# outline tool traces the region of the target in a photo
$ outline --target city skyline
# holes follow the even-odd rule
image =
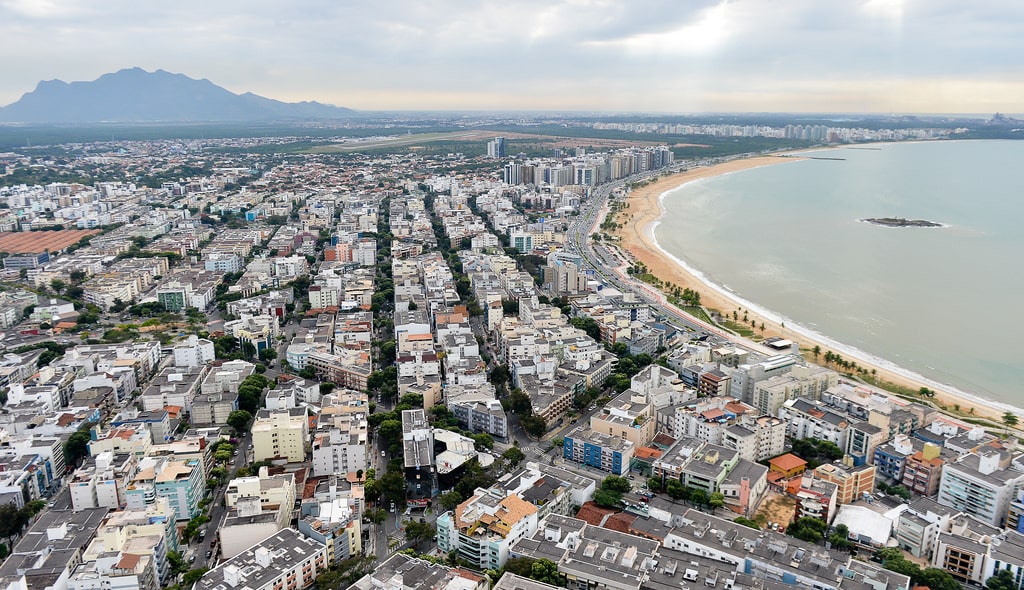
[[[170,6],[107,1],[102,7],[78,0],[0,0],[0,46],[6,54],[21,58],[7,65],[0,87],[0,106],[14,102],[41,80],[85,81],[128,67],[166,70],[208,80],[236,92],[249,92],[284,101],[313,100],[361,110],[559,110],[687,112],[1021,113],[1024,86],[1016,34],[1024,20],[1024,7],[1008,2],[961,3],[949,1],[877,0],[827,3],[799,0],[772,3],[752,1],[658,2],[640,11],[632,3],[577,0],[469,5],[443,0],[419,3],[384,2],[368,5],[314,1],[284,5],[268,2],[176,3]]]

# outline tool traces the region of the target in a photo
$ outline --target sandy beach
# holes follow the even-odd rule
[[[827,351],[832,351],[868,370],[876,372],[879,379],[917,391],[924,386],[936,392],[934,401],[952,408],[957,404],[966,413],[973,407],[975,417],[989,417],[999,423],[1003,414],[1010,406],[975,398],[923,378],[916,380],[910,372],[889,368],[867,355],[855,355],[846,347],[841,349],[792,326],[782,326],[771,318],[758,313],[727,293],[715,288],[677,262],[659,247],[654,237],[654,229],[663,212],[660,199],[663,194],[686,183],[701,179],[763,166],[783,164],[800,158],[794,157],[763,156],[736,160],[712,166],[697,168],[662,178],[651,184],[632,190],[628,197],[626,209],[616,215],[616,220],[624,225],[613,233],[621,238],[620,246],[645,265],[651,273],[663,281],[698,291],[704,308],[719,310],[723,315],[738,310],[740,315],[746,314],[759,325],[764,324],[766,330],[757,332],[765,337],[777,336],[797,342],[804,351],[819,346],[821,350],[820,364]]]

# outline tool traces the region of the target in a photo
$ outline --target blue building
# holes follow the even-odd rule
[[[579,426],[563,438],[563,459],[578,463],[617,475],[625,475],[629,470],[634,452],[634,443],[618,437],[594,432]]]
[[[904,435],[899,435],[891,441],[876,448],[874,453],[873,462],[877,470],[877,475],[893,482],[898,483],[902,481],[906,464],[906,459],[916,451],[924,447],[920,440],[915,448],[914,440]]]

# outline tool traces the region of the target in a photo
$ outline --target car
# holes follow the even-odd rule
[[[382,456],[386,457],[386,451],[384,450],[382,450],[381,453]]]
[[[207,550],[205,555],[206,559],[209,559],[212,555],[212,550]]]

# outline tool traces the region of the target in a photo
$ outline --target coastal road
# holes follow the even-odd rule
[[[771,355],[775,352],[696,318],[669,304],[664,294],[643,282],[635,280],[624,273],[619,264],[612,264],[603,252],[598,254],[590,237],[608,213],[608,196],[628,183],[639,182],[663,175],[684,171],[687,163],[679,163],[667,169],[642,173],[599,186],[585,203],[579,216],[569,227],[567,241],[585,262],[604,283],[623,292],[633,292],[650,305],[676,328],[702,332],[761,355]],[[707,164],[717,163],[712,161]]]

